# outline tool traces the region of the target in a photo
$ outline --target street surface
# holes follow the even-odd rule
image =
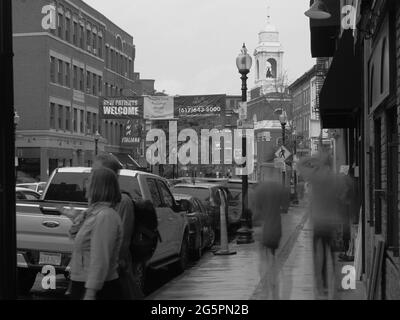
[[[222,256],[214,255],[212,251],[207,251],[199,261],[190,263],[189,267],[183,274],[176,276],[170,273],[167,269],[155,270],[150,271],[146,300],[268,300],[272,299],[260,274],[260,263],[263,263],[260,254],[260,245],[257,240],[260,232],[259,228],[254,228],[255,243],[238,245],[233,240],[229,245],[230,250],[238,252],[234,255]],[[314,293],[312,231],[305,203],[291,207],[287,214],[282,214],[283,233],[280,247],[277,253],[279,299],[292,300],[313,300],[317,298]],[[57,290],[45,290],[41,288],[41,276],[39,275],[29,297],[19,297],[23,299],[66,299],[64,295],[68,283],[63,276],[57,276]],[[365,293],[358,284],[357,289],[350,292],[338,291],[338,299],[364,299]],[[337,287],[340,288],[340,263],[337,263]]]

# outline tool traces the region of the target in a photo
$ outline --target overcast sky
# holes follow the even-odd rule
[[[136,49],[135,71],[140,72],[141,78],[156,79],[155,86],[158,91],[164,90],[169,94],[213,94],[217,93],[240,94],[241,84],[235,61],[244,41],[251,55],[258,43],[258,32],[266,26],[267,7],[270,6],[271,23],[275,25],[280,33],[280,39],[285,51],[283,67],[291,82],[308,70],[314,63],[310,53],[309,19],[303,14],[308,8],[309,0],[153,0],[84,0],[134,37]],[[254,87],[254,73],[250,72],[248,84],[249,88]]]

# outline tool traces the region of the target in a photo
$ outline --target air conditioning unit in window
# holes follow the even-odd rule
[[[97,49],[93,49],[93,54],[97,55]]]
[[[90,53],[92,51],[92,47],[89,45],[88,44],[87,49]]]

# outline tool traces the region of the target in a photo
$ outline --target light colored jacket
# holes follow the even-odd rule
[[[103,287],[104,282],[118,279],[118,265],[119,255],[122,239],[122,229],[120,215],[111,207],[109,203],[97,203],[90,207],[86,212],[85,220],[77,233],[74,242],[74,246],[71,261],[71,280],[76,281],[85,282],[85,287],[90,289],[99,290]]]

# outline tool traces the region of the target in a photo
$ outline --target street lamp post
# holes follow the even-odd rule
[[[281,124],[282,130],[282,147],[286,146],[285,145],[285,128],[287,121],[286,116],[284,111],[283,110],[280,116],[279,115],[279,120]],[[285,187],[286,185],[286,167],[285,169],[286,164],[285,163],[283,164],[284,168],[282,170],[282,186]]]
[[[242,178],[242,209],[241,224],[241,228],[237,231],[238,235],[237,244],[245,244],[255,242],[252,235],[251,224],[251,217],[248,208],[248,175],[243,173]],[[236,59],[236,63],[238,70],[241,75],[242,85],[242,102],[247,102],[247,75],[250,71],[252,60],[251,56],[247,53],[247,49],[244,43],[241,52]],[[246,142],[246,138],[244,134],[242,136],[242,154],[245,159],[247,157]],[[247,163],[243,163],[243,167],[245,167]]]
[[[98,143],[101,136],[97,130],[94,137],[95,145],[95,156],[99,155],[98,154]]]
[[[293,160],[297,159],[297,134],[295,129],[294,128],[292,133],[293,139],[293,158],[292,165],[293,179],[294,189],[293,200],[293,204],[297,204],[299,203],[297,191],[297,172],[296,163],[293,162],[295,161]]]

